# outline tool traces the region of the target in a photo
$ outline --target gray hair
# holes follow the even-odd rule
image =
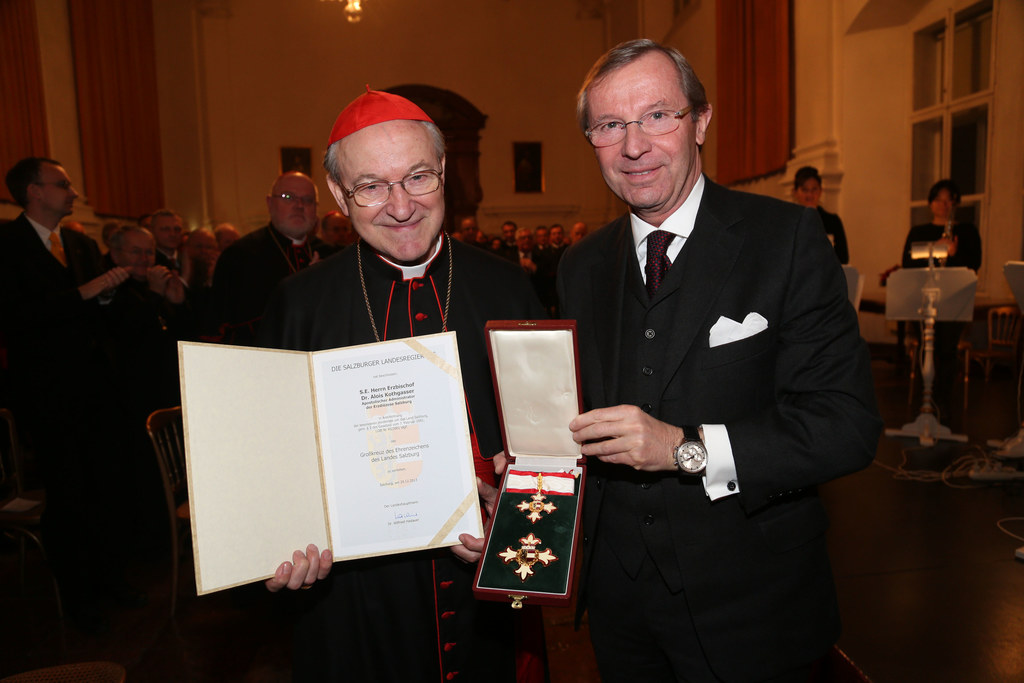
[[[125,236],[129,233],[135,233],[144,235],[155,241],[155,239],[150,231],[139,226],[130,225],[126,225],[116,230],[109,238],[109,251],[122,250]]]
[[[578,124],[583,132],[589,130],[588,92],[600,80],[651,52],[661,53],[670,59],[677,68],[680,88],[693,108],[690,114],[692,120],[696,121],[707,108],[708,104],[704,87],[686,58],[675,48],[661,45],[649,39],[639,39],[621,43],[604,54],[593,66],[587,75],[578,94],[576,111]]]
[[[323,166],[330,178],[339,186],[343,186],[340,172],[339,143],[346,138],[341,138],[328,147],[324,155]],[[413,121],[425,126],[430,136],[438,162],[445,156],[445,142],[444,135],[434,123],[427,121]]]

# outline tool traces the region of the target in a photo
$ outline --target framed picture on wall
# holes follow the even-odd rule
[[[544,191],[544,183],[542,159],[542,142],[513,142],[513,152],[515,187],[515,193],[540,193]]]
[[[280,147],[280,166],[282,174],[294,171],[301,172],[310,177],[312,168],[311,159],[311,148],[307,147]]]

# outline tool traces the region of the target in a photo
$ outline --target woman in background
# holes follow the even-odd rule
[[[911,245],[916,242],[934,242],[949,249],[944,263],[945,267],[967,267],[977,272],[981,264],[982,254],[980,233],[973,224],[955,222],[955,211],[960,202],[961,192],[953,180],[943,179],[933,184],[928,194],[929,208],[932,214],[931,222],[911,227],[905,241],[901,265],[905,268],[928,268],[928,258],[911,258]],[[940,321],[935,323],[935,372],[934,399],[941,415],[949,415],[954,384],[958,369],[957,354],[959,341],[966,327],[966,322]]]
[[[847,242],[842,222],[838,216],[823,209],[819,204],[822,188],[821,178],[816,168],[812,166],[804,166],[797,171],[794,178],[793,193],[794,200],[801,205],[813,208],[817,208],[826,232],[834,247],[837,256],[841,264],[848,264],[849,258]]]

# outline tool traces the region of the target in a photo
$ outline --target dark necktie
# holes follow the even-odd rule
[[[296,270],[302,270],[310,264],[310,257],[305,244],[301,245],[296,245],[293,243],[292,247]]]
[[[662,230],[657,230],[649,235],[647,239],[647,252],[645,269],[646,279],[646,286],[649,297],[653,298],[661,284],[665,274],[671,266],[671,262],[666,255],[667,249],[674,237],[673,233]]]

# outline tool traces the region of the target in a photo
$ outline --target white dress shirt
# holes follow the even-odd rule
[[[631,226],[642,279],[646,282],[647,237],[656,230],[664,230],[675,235],[666,252],[667,258],[674,263],[686,240],[692,232],[705,185],[704,177],[701,175],[683,204],[659,226],[650,225],[632,213],[630,214]],[[726,427],[720,424],[705,424],[701,426],[703,434],[703,440],[708,453],[708,461],[702,479],[706,494],[712,501],[740,492],[733,452]]]

